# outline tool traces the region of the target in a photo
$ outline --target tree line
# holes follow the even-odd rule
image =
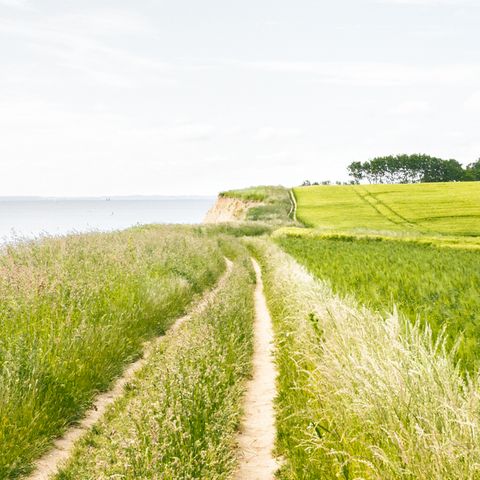
[[[379,157],[363,162],[352,162],[348,167],[349,174],[356,183],[365,180],[371,183],[408,183],[431,182],[474,181],[480,181],[480,159],[464,167],[456,160],[452,159],[446,160],[422,154],[403,155]]]

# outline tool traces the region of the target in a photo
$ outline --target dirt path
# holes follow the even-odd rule
[[[110,391],[100,394],[95,401],[91,409],[87,411],[84,417],[79,424],[71,428],[60,438],[55,441],[51,450],[49,451],[35,463],[35,471],[27,478],[30,480],[46,480],[57,473],[62,464],[69,458],[73,450],[74,445],[103,415],[108,407],[122,395],[125,386],[145,364],[148,358],[155,348],[162,340],[165,336],[160,336],[144,344],[144,354],[142,358],[129,365]],[[206,293],[200,301],[192,308],[188,314],[180,318],[170,327],[169,332],[174,331],[179,328],[181,324],[188,320],[194,313],[198,313],[205,309],[208,304],[214,297],[225,282],[228,275],[232,268],[232,263],[226,258],[227,269],[214,288]]]
[[[272,324],[264,296],[262,279],[260,267],[256,261],[252,260],[256,274],[257,282],[255,293],[255,303],[256,315],[254,327],[255,331],[253,363],[253,378],[248,382],[244,410],[244,415],[238,440],[239,448],[239,466],[235,476],[235,480],[269,480],[274,478],[274,473],[278,466],[272,454],[275,438],[275,422],[273,401],[276,393],[275,384],[276,370],[273,358],[273,335]]]
[[[293,193],[293,189],[290,189],[289,192],[290,199],[292,204],[291,209],[289,213],[289,216],[291,216],[293,220],[293,221],[297,222],[297,213],[296,215],[297,209],[297,204],[294,192]]]

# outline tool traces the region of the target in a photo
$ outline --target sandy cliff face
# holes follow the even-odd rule
[[[204,220],[204,223],[212,223],[235,222],[246,220],[245,219],[248,209],[259,204],[255,202],[247,202],[237,199],[225,197],[219,197],[213,207],[208,211]]]

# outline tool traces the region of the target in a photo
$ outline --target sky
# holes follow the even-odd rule
[[[99,195],[213,195],[222,190],[261,184],[297,185],[303,181],[347,180],[346,165],[385,154],[424,153],[468,163],[480,158],[480,2],[476,0],[153,0],[0,0],[0,195],[90,196]]]

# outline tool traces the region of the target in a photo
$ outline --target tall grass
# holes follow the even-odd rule
[[[253,298],[253,276],[249,260],[238,246],[230,244],[231,250],[237,258],[232,272],[226,282],[204,312],[195,314],[175,332],[169,332],[157,350],[150,356],[146,365],[129,387],[125,396],[116,403],[106,416],[80,444],[68,465],[56,478],[63,480],[72,479],[109,479],[113,478],[134,479],[230,479],[235,465],[235,433],[238,423],[245,378],[249,374],[252,350]]]
[[[266,223],[256,222],[234,222],[230,223],[223,223],[203,225],[195,227],[195,231],[202,234],[226,236],[231,237],[237,237],[252,236],[252,237],[266,235],[272,233],[274,227]]]
[[[67,425],[81,415],[97,392],[106,388],[127,362],[139,355],[143,341],[166,330],[173,319],[182,313],[194,296],[213,284],[224,269],[224,262],[216,239],[194,233],[187,227],[152,227],[134,229],[118,233],[77,235],[6,247],[0,259],[0,478],[11,478],[28,471],[30,464]]]
[[[414,322],[420,319],[423,324],[428,324],[436,335],[445,330],[451,346],[461,338],[456,355],[472,373],[480,363],[480,256],[477,251],[445,248],[404,241],[361,239],[340,236],[336,238],[278,238],[278,243],[319,278],[329,280],[335,292],[342,295],[353,294],[359,302],[382,312],[391,311],[394,305]]]
[[[279,478],[288,479],[417,479],[421,480],[476,479],[480,474],[480,388],[477,378],[465,379],[445,349],[441,337],[434,344],[431,332],[394,314],[385,317],[360,307],[352,300],[343,300],[333,294],[328,285],[315,280],[290,257],[268,242],[252,240],[254,248],[263,265],[265,288],[275,327],[279,370],[277,410],[278,450],[286,459]]]

